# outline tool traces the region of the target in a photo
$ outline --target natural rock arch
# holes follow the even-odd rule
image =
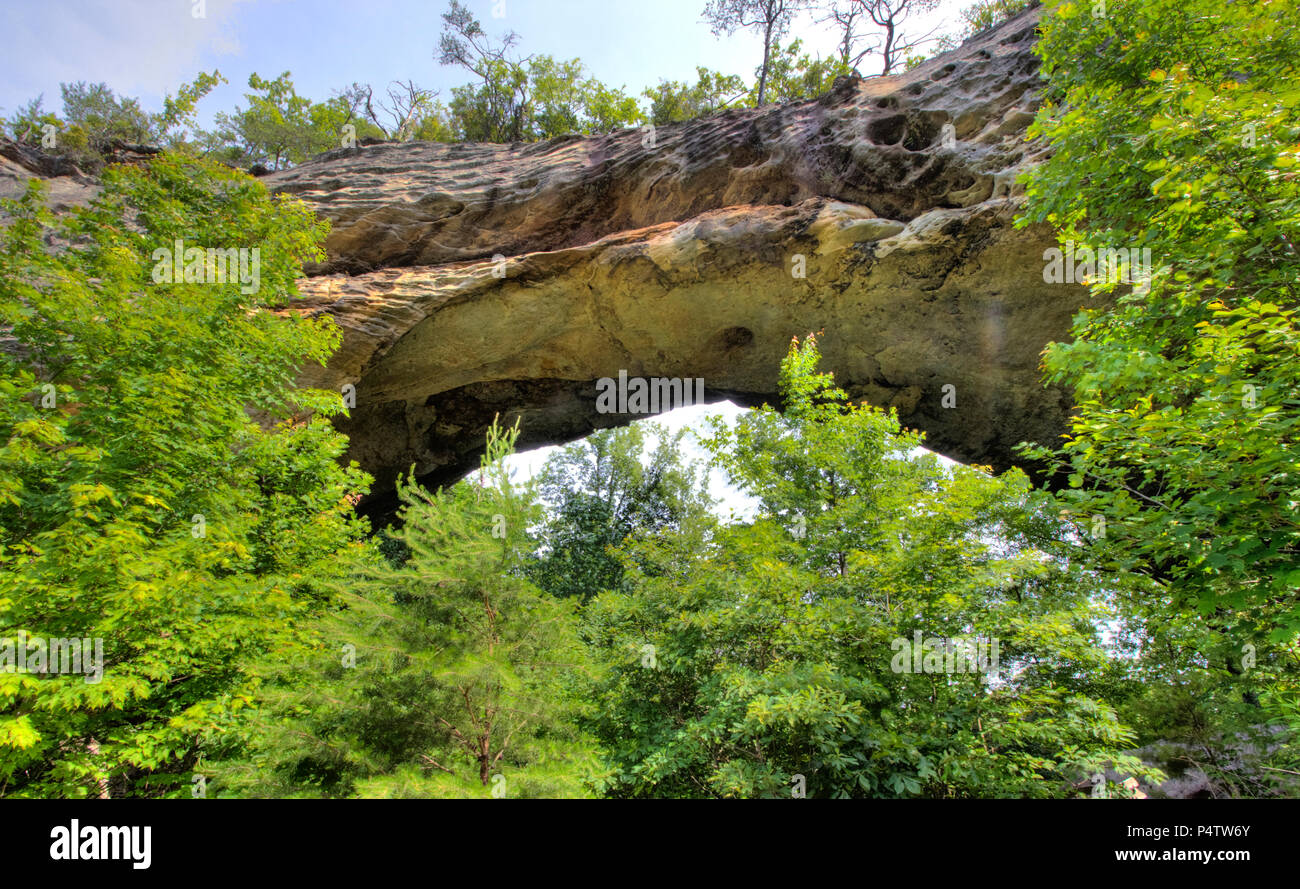
[[[844,80],[818,100],[720,114],[682,124],[520,145],[404,143],[341,149],[264,180],[274,191],[295,194],[333,222],[326,263],[309,269],[298,311],[327,312],[344,328],[343,346],[324,371],[310,370],[303,382],[335,389],[354,385],[356,406],[339,427],[351,437],[351,456],[377,476],[376,497],[410,466],[429,482],[450,481],[475,464],[493,416],[522,419],[522,446],[565,441],[636,417],[596,413],[596,380],[626,370],[631,376],[704,378],[709,398],[753,404],[774,398],[778,364],[792,336],[822,329],[825,364],[853,396],[897,409],[903,424],[926,431],[930,447],[957,460],[1007,467],[1018,441],[1051,441],[1065,429],[1067,399],[1040,382],[1039,355],[1046,342],[1066,336],[1070,318],[1088,298],[1082,286],[1043,283],[1043,251],[1054,243],[1048,229],[1012,227],[1022,199],[1015,177],[1041,150],[1024,139],[1041,94],[1032,42],[1039,12],[1036,8],[900,76]]]

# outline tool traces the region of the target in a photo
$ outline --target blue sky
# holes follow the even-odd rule
[[[158,110],[163,95],[202,71],[219,69],[229,82],[212,93],[199,108],[203,119],[241,103],[250,72],[272,77],[290,69],[299,93],[320,100],[355,81],[379,85],[410,77],[423,86],[440,89],[443,97],[467,78],[433,59],[446,0],[365,0],[361,3],[330,0],[5,0],[0,6],[0,32],[5,35],[6,53],[0,59],[0,116],[8,113],[43,92],[47,109],[59,110],[59,82],[105,82],[120,94],[138,97],[148,110]],[[693,80],[697,64],[750,78],[761,56],[761,40],[750,33],[716,39],[700,18],[705,0],[466,0],[492,37],[512,29],[521,35],[520,51],[582,59],[598,79],[637,94],[660,79]],[[835,35],[805,14],[792,32],[824,56],[834,51]],[[943,0],[938,10],[917,20],[923,31],[947,21],[947,30],[957,32],[957,13],[969,0]],[[200,1],[205,17],[193,16]],[[494,19],[494,7],[506,14]]]

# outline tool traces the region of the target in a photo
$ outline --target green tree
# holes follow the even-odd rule
[[[96,168],[116,145],[123,143],[157,145],[180,149],[188,147],[190,130],[196,130],[195,111],[197,103],[224,79],[217,71],[199,74],[195,79],[164,99],[162,112],[154,113],[144,112],[137,99],[117,96],[106,84],[61,83],[63,116],[44,111],[42,96],[22,107],[2,128],[13,140],[40,147],[48,153],[70,155],[75,162]]]
[[[966,38],[983,32],[1015,16],[1031,5],[1031,0],[981,0],[961,10],[961,18],[964,24],[962,37]]]
[[[227,82],[218,70],[210,73],[202,72],[191,82],[182,86],[175,95],[164,96],[163,110],[152,117],[156,137],[163,146],[176,150],[192,147],[191,134],[196,135],[201,132],[197,124],[196,107],[198,102],[207,95],[218,85]]]
[[[527,67],[529,80],[532,112],[528,134],[531,139],[544,139],[572,133],[592,134],[609,132],[643,122],[645,118],[635,98],[607,86],[588,75],[582,61],[575,59],[561,63],[546,54],[530,60]]]
[[[213,768],[221,792],[257,795],[399,797],[587,797],[599,766],[591,742],[573,726],[584,705],[578,701],[576,679],[585,669],[585,653],[577,633],[574,603],[547,596],[519,575],[530,545],[524,530],[537,516],[530,489],[511,486],[503,461],[519,432],[493,426],[479,474],[433,494],[411,482],[400,487],[403,525],[395,534],[407,555],[400,565],[377,561],[348,583],[338,611],[317,627],[319,642],[313,655],[281,668],[281,681],[264,687],[261,712],[244,748]]]
[[[528,563],[527,574],[539,587],[555,595],[586,599],[602,591],[622,589],[623,560],[612,550],[633,535],[654,533],[666,529],[687,529],[705,520],[712,503],[706,491],[703,467],[688,462],[680,448],[685,429],[671,436],[657,424],[641,422],[615,430],[599,431],[551,456],[538,475],[539,492],[549,512],[533,535],[539,553]],[[647,432],[659,439],[653,450],[646,453]]]
[[[809,796],[1065,796],[1107,764],[1144,775],[1139,763],[1119,753],[1132,739],[1089,678],[1106,659],[1097,638],[1094,579],[1050,553],[1061,524],[1038,509],[1027,477],[1015,471],[997,479],[971,467],[944,468],[933,455],[916,455],[919,436],[903,433],[892,415],[848,403],[826,375],[814,373],[819,357],[812,339],[791,349],[779,378],[785,414],[764,407],[743,419],[733,431],[720,424],[709,444],[737,485],[762,503],[756,522],[686,537],[666,533],[640,542],[628,564],[633,590],[602,594],[586,608],[587,631],[609,666],[593,691],[596,731],[610,759],[609,793],[622,796],[788,796],[805,782]],[[915,670],[905,653],[918,634],[924,639],[978,637],[999,642],[997,671]]]
[[[754,106],[760,106],[768,101],[767,88],[773,52],[777,50],[780,40],[788,31],[795,16],[810,5],[811,0],[708,0],[702,14],[715,35],[732,35],[738,30],[750,30],[761,35],[763,43],[763,58],[757,69],[758,80],[756,85]]]
[[[357,138],[372,136],[397,141],[416,139],[427,141],[449,141],[446,108],[436,101],[437,91],[424,89],[409,80],[402,82],[393,82],[388,86],[385,97],[376,97],[371,85],[355,83],[340,95],[341,100],[325,107],[329,113],[340,115],[341,119],[333,123],[334,130],[341,131],[349,123],[353,123],[357,130]]]
[[[1292,4],[1149,1],[1112,3],[1104,19],[1066,3],[1045,17],[1040,51],[1051,92],[1032,131],[1054,149],[1051,158],[1028,176],[1030,203],[1022,222],[1051,221],[1077,264],[1124,249],[1130,262],[1089,263],[1091,289],[1107,306],[1078,314],[1070,343],[1053,344],[1044,355],[1048,380],[1071,387],[1077,404],[1066,445],[1031,452],[1058,465],[1070,485],[1061,499],[1078,517],[1105,516],[1106,537],[1089,541],[1099,562],[1148,574],[1160,582],[1175,609],[1195,608],[1236,645],[1294,644],[1300,631],[1300,522],[1296,515],[1300,376],[1300,260],[1294,235],[1300,216],[1300,152],[1300,11]]]
[[[46,132],[65,130],[67,125],[53,112],[44,109],[44,96],[40,95],[19,108],[13,116],[4,121],[4,132],[15,141],[31,145],[41,145]],[[77,147],[84,148],[86,143],[83,136]],[[66,138],[63,144],[70,145]]]
[[[825,58],[815,57],[802,50],[802,41],[796,38],[787,48],[776,47],[771,60],[767,93],[768,99],[777,103],[816,98],[828,92],[837,77],[853,73],[836,57]]]
[[[881,76],[890,75],[910,58],[914,58],[921,47],[932,40],[937,29],[933,29],[922,36],[917,36],[910,30],[910,21],[915,14],[931,12],[938,6],[939,0],[829,0],[822,21],[833,23],[840,33],[839,46],[839,60],[846,70],[855,71],[868,54],[878,53],[881,59]],[[876,32],[873,43],[862,46],[863,29],[870,29],[873,25]]]
[[[440,102],[435,102],[427,113],[419,118],[412,139],[423,141],[451,143],[457,141],[458,135],[455,122],[450,109]]]
[[[264,310],[292,301],[303,261],[319,259],[326,226],[298,201],[270,197],[259,182],[210,162],[164,154],[145,167],[110,167],[91,205],[55,221],[44,208],[41,183],[3,207],[11,220],[0,232],[0,320],[13,340],[0,358],[0,630],[7,666],[0,674],[0,796],[187,795],[201,737],[239,714],[259,680],[248,659],[297,645],[300,623],[329,599],[325,582],[348,562],[361,529],[350,508],[368,481],[358,470],[338,464],[346,442],[325,419],[343,408],[338,394],[296,389],[293,381],[303,361],[323,362],[339,341],[333,322]],[[241,280],[160,281],[156,251],[171,252],[175,241],[257,251],[260,272],[255,290]],[[102,676],[82,675],[16,658],[21,636],[48,650],[58,639],[99,640]],[[65,246],[49,252],[47,238]]]
[[[685,82],[661,80],[656,87],[646,89],[642,94],[650,103],[649,121],[657,126],[706,116],[726,108],[745,107],[748,90],[742,78],[734,75],[726,75],[698,65],[697,70],[697,82],[693,85]]]
[[[1097,564],[1146,574],[1156,582],[1157,594],[1131,604],[1126,616],[1144,638],[1195,646],[1193,657],[1174,657],[1170,648],[1148,649],[1141,666],[1169,676],[1174,685],[1134,704],[1153,733],[1162,719],[1178,735],[1204,740],[1250,729],[1287,712],[1282,702],[1296,699],[1300,645],[1300,522],[1296,513],[1300,390],[1300,263],[1295,234],[1300,217],[1300,69],[1300,11],[1293,4],[1263,1],[1237,4],[1150,0],[1112,3],[1101,19],[1076,4],[1058,4],[1044,17],[1039,48],[1050,93],[1030,133],[1051,145],[1052,157],[1028,176],[1029,204],[1022,223],[1049,221],[1058,229],[1065,259],[1080,263],[1102,308],[1081,312],[1074,321],[1072,342],[1052,344],[1044,355],[1048,380],[1072,388],[1076,404],[1066,444],[1027,452],[1058,467],[1067,485],[1060,504],[1079,519],[1082,555]],[[1123,248],[1130,263],[1092,261]],[[1105,520],[1104,536],[1088,532],[1098,515]]]
[[[499,44],[493,43],[471,12],[458,0],[451,0],[448,11],[442,14],[444,24],[437,57],[440,64],[462,67],[475,76],[477,82],[452,89],[452,98],[449,104],[460,138],[469,141],[498,142],[526,141],[531,113],[527,61],[511,53],[520,38],[513,31],[506,34]]]
[[[61,84],[64,118],[69,125],[81,128],[96,147],[115,140],[130,143],[147,143],[156,136],[151,116],[142,109],[136,99],[116,96],[105,83],[91,84],[79,82],[71,84]]]
[[[249,106],[229,114],[221,112],[215,115],[215,130],[201,135],[201,143],[207,152],[229,164],[241,166],[263,165],[274,171],[306,161],[316,154],[342,146],[348,133],[345,128],[349,123],[357,128],[357,137],[365,135],[367,126],[374,126],[358,113],[357,95],[348,92],[323,102],[316,102],[297,94],[290,73],[286,71],[272,81],[253,73],[247,83],[254,92],[244,94]]]
[[[499,43],[493,42],[470,11],[457,0],[452,0],[448,11],[442,15],[444,26],[440,39],[438,57],[440,64],[459,66],[475,76],[475,82],[453,88],[449,107],[450,127],[460,140],[494,142],[534,141],[574,133],[605,133],[643,122],[646,118],[634,98],[591,77],[580,60],[559,61],[548,55],[519,57],[512,51],[520,37],[512,31],[504,35]]]

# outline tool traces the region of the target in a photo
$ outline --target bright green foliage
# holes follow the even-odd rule
[[[485,84],[453,87],[448,124],[461,140],[493,142],[534,141],[562,135],[603,133],[642,123],[645,118],[635,98],[607,86],[586,74],[584,65],[577,59],[561,62],[544,54],[519,63],[499,61],[484,66]]]
[[[450,143],[458,140],[456,124],[449,109],[442,102],[434,102],[428,113],[419,118],[412,133],[412,139],[422,141]]]
[[[0,321],[14,341],[0,356],[0,637],[101,638],[106,663],[101,682],[85,682],[82,675],[0,671],[0,795],[78,796],[188,793],[197,737],[243,708],[257,679],[246,660],[294,645],[299,624],[327,595],[321,584],[345,563],[360,529],[350,507],[367,482],[358,470],[337,465],[345,444],[323,418],[343,408],[338,394],[294,389],[296,370],[304,361],[323,362],[339,340],[333,322],[263,311],[290,301],[303,262],[318,258],[326,227],[296,200],[269,198],[262,184],[211,163],[162,154],[146,168],[112,167],[103,175],[103,191],[87,209],[55,222],[45,213],[40,184],[3,209],[13,219],[0,233]],[[259,249],[260,290],[246,294],[240,282],[155,284],[153,251],[171,249],[176,238],[188,245]],[[250,420],[250,408],[267,417],[267,428]],[[57,253],[46,250],[47,239],[63,245]],[[318,419],[294,421],[306,411]]]
[[[63,117],[44,111],[40,97],[22,108],[3,128],[13,140],[42,148],[49,153],[70,155],[77,162],[93,167],[115,143],[147,144],[181,148],[187,145],[188,131],[195,128],[195,109],[198,101],[225,79],[217,72],[199,74],[194,81],[181,87],[175,96],[165,96],[161,113],[153,114],[143,111],[137,99],[117,96],[106,84],[61,83]]]
[[[767,101],[778,103],[819,97],[829,91],[837,77],[852,74],[852,69],[837,56],[815,57],[803,50],[801,40],[795,39],[786,47],[775,46],[770,60],[766,96]],[[751,101],[756,103],[757,97],[755,92],[751,91]]]
[[[541,497],[548,508],[545,521],[533,535],[541,550],[527,565],[527,574],[539,587],[555,595],[588,598],[602,591],[622,589],[623,560],[612,550],[634,534],[647,534],[669,529],[683,530],[705,520],[711,505],[702,467],[688,463],[681,447],[684,430],[672,436],[655,424],[643,422],[614,430],[599,431],[550,458],[538,476]],[[655,450],[645,455],[647,431],[659,438]]]
[[[520,570],[531,547],[525,528],[537,518],[531,489],[512,486],[502,459],[510,453],[518,428],[505,432],[492,427],[481,471],[451,488],[430,493],[412,482],[401,487],[403,528],[395,533],[410,554],[402,565],[375,564],[350,583],[343,610],[321,626],[317,654],[284,668],[282,687],[266,689],[264,713],[244,758],[215,768],[219,793],[388,797],[587,797],[599,766],[591,742],[573,727],[584,706],[576,700],[575,680],[585,669],[585,653],[577,634],[576,602],[547,596],[522,577]]]
[[[710,70],[702,66],[697,66],[697,82],[693,85],[683,82],[661,80],[656,87],[646,89],[642,95],[650,101],[649,121],[656,125],[684,121],[711,114],[726,108],[746,107],[749,101],[746,97],[749,90],[741,77]]]
[[[1029,175],[1030,206],[1025,221],[1050,221],[1078,247],[1150,249],[1154,274],[1149,286],[1128,287],[1095,275],[1093,293],[1115,304],[1076,317],[1073,343],[1052,345],[1045,357],[1048,379],[1072,387],[1078,405],[1068,441],[1058,452],[1036,451],[1036,457],[1058,460],[1072,487],[1063,498],[1078,515],[1106,517],[1106,536],[1095,545],[1105,564],[1148,573],[1166,585],[1173,605],[1195,607],[1225,633],[1234,645],[1294,644],[1300,628],[1300,447],[1300,284],[1300,178],[1300,7],[1286,0],[1223,4],[1212,0],[1110,2],[1106,17],[1094,17],[1086,4],[1062,4],[1045,18],[1040,49],[1052,93],[1031,132],[1052,144],[1052,158]]]
[[[1048,97],[1031,133],[1052,150],[1027,176],[1029,204],[1021,224],[1051,223],[1075,259],[1124,249],[1130,278],[1150,252],[1151,279],[1117,281],[1088,268],[1093,301],[1044,359],[1047,380],[1071,390],[1077,406],[1066,441],[1025,447],[1068,487],[1056,495],[1033,490],[1024,475],[943,464],[890,414],[853,404],[819,368],[816,341],[795,342],[779,372],[783,411],[760,409],[705,441],[715,461],[761,508],[754,522],[724,526],[711,517],[702,473],[684,460],[679,434],[646,454],[646,425],[595,434],[549,461],[536,488],[511,485],[503,463],[519,433],[493,427],[480,473],[436,494],[402,483],[403,527],[368,545],[352,509],[367,483],[326,418],[343,410],[337,394],[295,389],[300,365],[327,359],[340,335],[330,321],[287,312],[303,263],[319,260],[326,227],[303,206],[217,164],[164,154],[146,168],[111,168],[93,205],[56,222],[44,208],[41,185],[0,211],[0,543],[0,797],[189,796],[197,773],[215,796],[394,797],[716,796],[721,797],[1035,797],[1088,795],[1097,771],[1158,778],[1122,749],[1174,741],[1231,796],[1295,795],[1300,714],[1300,255],[1300,11],[1292,0],[1107,0],[1052,3],[1039,42]],[[778,40],[801,3],[710,2],[717,29],[756,28],[766,46],[756,88],[701,66],[696,84],[663,82],[643,94],[651,108],[593,78],[580,61],[513,54],[514,33],[492,43],[465,4],[452,0],[437,57],[473,74],[444,105],[408,80],[379,100],[362,84],[322,103],[297,95],[289,75],[250,78],[248,100],[197,146],[228,163],[281,168],[364,137],[512,142],[683,121],[721,109],[822,96],[853,57],[856,5],[838,8],[843,57],[823,61]],[[117,142],[154,142],[190,152],[196,105],[222,78],[203,73],[152,114],[102,84],[64,84],[61,116],[32,101],[3,125],[8,136],[93,165]],[[257,250],[255,280],[161,279],[178,239],[187,247]],[[51,639],[102,641],[103,679],[13,660],[17,639],[49,655]],[[994,672],[952,670],[932,648],[911,657],[916,640],[997,640]],[[966,37],[1021,11],[1027,0],[985,0],[965,10]],[[886,72],[915,47],[894,28],[906,2],[882,5]],[[1251,740],[1250,769],[1234,760],[1232,738]]]
[[[644,118],[635,98],[624,94],[621,90],[612,89],[586,74],[584,65],[577,59],[561,62],[544,55],[531,60],[528,66],[533,114],[531,138],[544,139],[555,136],[576,133],[588,134],[609,132],[642,122]]]
[[[804,777],[808,796],[1064,796],[1109,761],[1134,774],[1142,767],[1118,753],[1133,737],[1096,698],[1087,676],[1104,663],[1088,595],[1096,591],[1091,579],[1038,547],[1052,545],[1057,523],[1033,510],[1030,484],[1019,472],[996,479],[972,468],[945,469],[933,455],[916,456],[917,436],[901,432],[894,416],[848,403],[827,376],[815,373],[819,353],[811,340],[793,346],[780,375],[785,414],[764,407],[741,420],[734,432],[719,424],[709,446],[741,489],[762,501],[761,516],[751,525],[715,529],[710,536],[665,534],[643,541],[628,564],[633,591],[601,595],[587,607],[588,633],[610,667],[595,690],[596,730],[611,762],[610,794],[640,796],[790,796]],[[922,639],[977,636],[1000,641],[998,674],[904,672],[899,644]]]
[[[200,73],[193,82],[182,86],[175,96],[164,96],[163,110],[154,117],[155,127],[163,132],[163,143],[173,148],[181,148],[189,144],[187,138],[190,132],[198,132],[196,112],[197,103],[219,84],[226,82],[217,70],[210,73]]]
[[[247,82],[252,92],[245,94],[248,108],[236,108],[233,114],[219,113],[215,116],[216,129],[203,135],[204,146],[210,152],[229,163],[245,167],[260,163],[273,171],[311,159],[313,155],[342,146],[348,136],[380,135],[379,129],[358,115],[355,103],[345,94],[320,103],[296,94],[290,72],[286,71],[272,81],[253,73]],[[353,134],[343,128],[351,123],[357,131]]]
[[[982,33],[1013,17],[1029,7],[1031,0],[981,0],[965,8],[960,12],[964,27],[961,37],[966,38]],[[1087,8],[1091,11],[1091,4]]]
[[[520,59],[511,52],[519,36],[510,31],[496,44],[487,36],[479,22],[462,3],[452,0],[442,17],[444,26],[439,43],[438,59],[442,64],[459,66],[475,76],[473,83],[453,88],[449,105],[450,125],[459,140],[489,142],[533,141],[574,133],[603,133],[642,123],[646,119],[635,99],[590,77],[580,60],[559,61],[546,54]]]

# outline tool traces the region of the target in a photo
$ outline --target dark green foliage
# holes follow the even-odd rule
[[[671,529],[684,529],[706,520],[711,503],[704,489],[704,469],[687,463],[680,446],[684,432],[671,436],[655,424],[639,423],[616,430],[596,432],[581,442],[568,447],[548,461],[539,476],[539,493],[548,507],[547,517],[533,537],[542,550],[527,563],[527,575],[541,588],[556,595],[586,598],[604,590],[623,589],[623,561],[613,550],[631,537]],[[647,431],[658,437],[658,444],[642,465]]]
[[[577,635],[576,602],[547,596],[519,575],[530,544],[524,530],[536,518],[531,489],[512,487],[501,460],[510,453],[517,431],[491,429],[481,472],[451,488],[430,494],[412,482],[401,487],[403,527],[394,534],[409,554],[399,566],[377,557],[347,586],[342,609],[317,626],[320,640],[314,655],[281,667],[278,681],[264,689],[261,711],[242,746],[215,767],[219,791],[235,795],[407,797],[572,797],[589,795],[599,772],[593,744],[574,726],[585,705],[579,701],[577,679],[586,671],[586,655]]]

